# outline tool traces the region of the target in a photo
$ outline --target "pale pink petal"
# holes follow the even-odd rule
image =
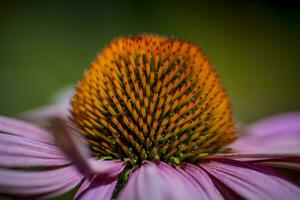
[[[272,172],[263,168],[236,161],[224,160],[219,162],[213,161],[207,163],[203,163],[199,164],[199,165],[218,180],[238,194],[242,197],[246,199],[256,199],[275,200],[288,199],[290,200],[299,199],[300,195],[300,188],[283,179]]]
[[[41,128],[40,128],[33,124],[19,120],[6,117],[2,116],[0,116],[0,133],[6,133],[12,135],[16,135],[21,136],[35,140],[41,142],[50,144],[54,144],[54,139],[52,135],[47,131]]]
[[[195,179],[182,169],[179,167],[171,166],[163,162],[160,162],[162,163],[158,166],[160,170],[164,172],[162,175],[165,182],[165,183],[173,188],[174,189],[170,191],[175,191],[177,192],[173,192],[171,200],[172,199],[198,199],[196,198],[203,199],[208,199],[208,198],[207,194],[205,194],[203,189]]]
[[[4,148],[0,148],[0,151],[3,151],[3,153],[10,152],[14,149],[16,154],[19,152],[20,154],[23,153],[24,155],[29,155],[33,152],[33,155],[50,157],[57,158],[65,158],[64,154],[58,147],[54,145],[36,141],[25,137],[15,136],[16,135],[1,134],[0,132],[0,146]],[[30,151],[31,152],[27,154],[26,150]]]
[[[111,200],[114,190],[118,181],[118,177],[116,177],[112,179],[104,179],[100,177],[95,176],[91,181],[86,180],[80,188],[76,195],[75,199],[80,200]]]
[[[142,199],[146,199],[144,200],[153,199],[167,199],[168,197],[168,193],[167,188],[161,176],[160,175],[158,167],[154,164],[148,163],[147,164],[142,166],[131,174],[128,182],[125,186],[124,190],[121,192],[120,197],[121,200],[126,200],[133,199],[131,200]]]
[[[154,199],[159,200],[167,200],[171,199],[173,190],[165,183],[163,178],[160,173],[162,173],[156,164],[151,163],[147,163],[141,166],[137,170],[133,171],[129,177],[129,179],[119,196],[119,200],[139,200],[141,199],[146,200],[150,200]]]
[[[263,119],[257,122],[256,122],[250,126],[249,130],[252,134],[259,135],[265,135],[286,134],[290,133],[299,132],[300,130],[300,113],[298,112],[294,112],[292,113],[286,113],[277,115]]]
[[[61,105],[53,105],[49,106],[45,106],[37,108],[36,109],[29,112],[23,113],[20,114],[20,118],[24,119],[24,120],[32,122],[41,126],[45,126],[47,127],[50,125],[49,120],[52,117],[60,117],[66,119],[68,118],[70,112],[69,112],[68,108]]]
[[[54,166],[63,165],[67,164],[71,162],[59,148],[55,145],[38,141],[37,140],[18,135],[2,133],[0,133],[0,167],[18,167],[41,166]]]
[[[57,196],[71,189],[77,185],[81,181],[83,177],[76,169],[76,168],[71,166],[59,169],[44,171],[32,172],[34,171],[19,171],[7,169],[0,169],[0,193],[8,195],[14,195],[28,197],[52,197]]]
[[[46,106],[42,107],[26,112],[20,114],[20,117],[25,119],[39,124],[40,125],[45,125],[45,126],[49,125],[49,119],[52,117],[60,117],[66,119],[67,119],[68,116],[70,112],[69,111],[71,107],[70,103],[73,95],[74,93],[74,87],[72,86],[66,86],[54,94],[52,98],[51,105]]]
[[[97,160],[93,158],[91,158],[87,160],[91,170],[91,173],[96,175],[99,177],[104,177],[108,179],[110,178],[114,178],[117,176],[124,170],[125,166],[125,162],[122,162],[118,160]]]
[[[234,151],[247,153],[248,155],[249,153],[256,154],[274,154],[296,156],[300,156],[300,143],[297,141],[300,141],[300,134],[288,134],[284,135],[284,132],[282,135],[270,136],[266,137],[266,136],[262,137],[246,136],[237,140],[236,142],[229,146],[234,150]]]
[[[67,126],[65,120],[58,118],[56,118],[51,120],[55,124],[57,132],[55,132],[55,136],[57,141],[66,154],[79,170],[88,177],[95,175],[110,177],[117,176],[124,168],[125,163],[118,160],[111,161],[107,161],[97,160],[92,158],[89,150],[86,144],[81,141],[79,136],[75,132],[71,130],[72,128]]]
[[[48,158],[44,158],[31,156],[25,156],[13,155],[15,156],[7,155],[0,155],[0,165],[1,167],[14,168],[26,167],[43,166],[50,166],[48,167],[55,166],[61,166],[70,163],[70,161],[65,159]]]
[[[175,167],[172,167],[165,163],[161,162],[157,164],[149,162],[144,162],[146,163],[131,174],[127,183],[121,193],[119,198],[122,200],[137,200],[141,199],[146,200],[150,200],[154,199],[161,200],[170,200],[193,199],[200,199],[206,195],[203,194],[203,190],[193,177],[183,170]]]
[[[288,114],[284,114],[269,118],[256,123],[250,126],[240,138],[230,146],[234,150],[240,152],[258,154],[274,154],[300,156],[300,113],[290,113]]]

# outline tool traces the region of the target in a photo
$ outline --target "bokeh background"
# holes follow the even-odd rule
[[[300,110],[300,8],[296,1],[249,0],[239,1],[179,1],[175,0],[169,1],[114,1],[61,1],[57,0],[35,1],[31,0],[9,1],[2,0],[0,4],[0,114],[12,116],[35,107],[48,103],[51,94],[66,85],[75,84],[82,76],[83,71],[87,68],[98,52],[112,39],[117,36],[147,32],[161,34],[190,40],[200,45],[209,56],[221,76],[226,87],[232,99],[236,120],[250,122],[263,117],[280,112]]]

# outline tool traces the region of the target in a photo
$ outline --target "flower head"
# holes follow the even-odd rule
[[[143,35],[136,37],[122,37],[115,40],[100,54],[79,82],[71,101],[71,105],[48,107],[30,114],[51,123],[50,129],[46,130],[33,124],[0,116],[0,194],[36,198],[47,198],[57,196],[80,184],[74,199],[109,199],[136,200],[229,199],[299,199],[300,189],[276,171],[276,168],[287,168],[300,169],[300,113],[293,113],[268,119],[243,129],[244,135],[235,141],[236,133],[229,99],[216,72],[200,48],[189,42],[153,35]],[[37,167],[29,171],[23,171],[27,167]]]
[[[178,163],[183,161],[196,162],[205,155],[211,154],[221,150],[226,145],[235,139],[235,131],[229,99],[223,87],[219,78],[201,49],[192,43],[153,35],[143,35],[139,37],[122,37],[115,40],[99,55],[78,85],[72,103],[72,119],[78,126],[81,132],[89,143],[93,151],[99,158],[109,156],[115,159],[129,160],[132,164],[139,163],[144,160],[159,160],[171,163]]]

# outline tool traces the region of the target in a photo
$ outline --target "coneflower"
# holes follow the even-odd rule
[[[197,163],[202,157],[222,150],[225,145],[233,141],[235,137],[235,132],[231,109],[228,96],[222,86],[220,79],[199,47],[188,42],[150,35],[145,36],[120,38],[113,41],[92,64],[90,68],[78,85],[72,103],[72,119],[77,125],[96,156],[100,158],[109,156],[114,159],[126,160],[134,166],[140,164],[145,160],[155,160],[178,165],[183,162]]]
[[[296,199],[300,198],[300,189],[275,171],[271,166],[300,169],[300,143],[295,141],[300,139],[300,114],[291,114],[262,122],[244,130],[245,136],[231,144],[237,136],[229,98],[218,75],[201,49],[193,43],[160,36],[144,34],[137,37],[120,37],[111,42],[94,61],[77,86],[71,102],[70,113],[65,118],[58,112],[53,112],[49,118],[57,143],[47,131],[30,124],[6,118],[0,118],[0,153],[0,192],[9,195],[41,198],[53,197],[65,192],[81,183],[75,199],[123,199],[127,200],[144,199],[160,199],[164,200],[175,199]],[[22,172],[21,169],[30,166],[41,166],[38,171]],[[92,154],[87,153],[87,146]],[[11,167],[20,169],[6,169]]]

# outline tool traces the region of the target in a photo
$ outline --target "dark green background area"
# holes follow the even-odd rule
[[[52,93],[68,84],[73,84],[82,77],[82,74],[99,51],[112,39],[117,36],[147,32],[161,34],[190,40],[200,45],[209,56],[220,74],[232,100],[235,115],[237,120],[249,122],[275,113],[300,109],[300,14],[300,7],[292,1],[192,1],[82,1],[39,1],[1,1],[0,6],[0,114],[12,116],[20,112],[47,103]]]

